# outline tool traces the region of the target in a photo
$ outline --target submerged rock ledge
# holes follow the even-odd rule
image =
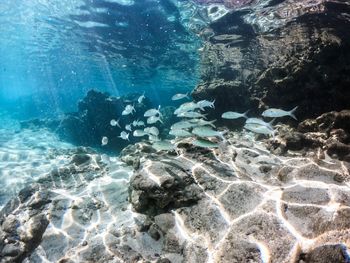
[[[350,213],[349,162],[333,159],[322,159],[322,155],[303,156],[297,152],[287,152],[284,156],[272,154],[265,143],[257,141],[245,134],[229,133],[227,142],[218,149],[212,150],[197,148],[186,142],[179,144],[178,153],[159,153],[143,142],[128,146],[121,154],[120,159],[98,154],[87,148],[68,150],[66,154],[71,157],[71,164],[56,169],[19,193],[18,197],[11,200],[0,213],[0,262],[41,262],[45,259],[51,262],[261,262],[349,262],[350,232]]]

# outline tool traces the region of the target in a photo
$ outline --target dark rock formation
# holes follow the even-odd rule
[[[138,119],[143,120],[143,113],[150,108],[150,103],[148,99],[145,99],[141,104],[136,101],[141,94],[130,94],[126,96],[116,98],[106,93],[99,92],[91,89],[87,94],[85,98],[80,101],[78,105],[78,112],[69,114],[67,114],[61,122],[57,129],[57,133],[63,138],[79,145],[97,147],[101,147],[101,143],[102,137],[106,136],[108,139],[108,144],[103,147],[104,149],[115,150],[120,150],[130,143],[138,141],[130,135],[130,142],[122,139],[118,137],[121,131],[125,130],[125,125],[129,124]],[[134,105],[136,112],[131,115],[122,116],[121,114],[125,107],[128,104]],[[111,126],[109,122],[113,119],[118,120],[120,118],[120,128],[117,126]]]
[[[312,152],[317,152],[314,157],[317,159],[323,159],[328,158],[325,153],[340,160],[350,161],[350,110],[345,110],[338,112],[331,112],[325,113],[315,119],[307,119],[300,123],[296,129],[285,126],[279,129],[279,140],[270,141],[270,149],[277,153],[285,153],[289,150],[302,152],[305,155],[310,154]]]
[[[219,19],[213,21],[207,20],[208,28],[201,30],[212,32],[203,36],[205,41],[201,61],[202,67],[201,82],[193,92],[193,96],[196,100],[205,99],[216,99],[216,112],[221,113],[228,110],[241,111],[251,109],[253,113],[257,113],[269,107],[281,108],[289,110],[298,105],[299,109],[296,114],[300,118],[313,117],[328,111],[345,109],[350,107],[350,92],[349,88],[350,82],[350,31],[346,29],[350,27],[350,5],[345,1],[332,1],[326,0],[316,1],[232,1],[245,4],[240,8],[234,8]],[[220,2],[226,4],[231,1],[198,1],[207,3]],[[208,13],[210,7],[206,7]]]

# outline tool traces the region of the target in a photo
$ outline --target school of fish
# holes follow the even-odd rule
[[[158,123],[163,123],[160,104],[157,108],[152,108],[145,111],[143,115],[146,121],[143,121],[138,119],[129,124],[125,124],[125,130],[121,131],[118,138],[129,141],[129,136],[140,137],[148,136],[148,140],[152,143],[152,147],[157,151],[171,151],[176,150],[176,146],[179,141],[188,138],[193,138],[191,141],[194,146],[206,148],[218,148],[220,144],[219,140],[225,141],[225,131],[218,131],[214,123],[217,120],[206,120],[207,114],[202,113],[208,108],[215,109],[215,99],[211,101],[205,100],[201,100],[197,102],[191,101],[183,103],[175,109],[174,114],[177,118],[182,119],[171,125],[168,135],[175,138],[171,139],[172,140],[159,138],[160,132],[158,128],[154,125]],[[244,129],[254,133],[275,137],[276,131],[273,126],[273,122],[278,118],[288,116],[296,120],[297,119],[294,114],[298,107],[296,107],[289,111],[280,109],[272,108],[266,110],[262,113],[262,117],[267,118],[273,118],[269,123],[261,118],[252,117],[248,117],[249,110],[243,113],[231,111],[224,112],[221,116],[222,119],[229,120],[233,120],[241,118],[245,119]],[[136,111],[134,105],[127,104],[121,114],[123,116],[132,114]],[[189,94],[178,93],[172,96],[171,100],[178,101],[185,99],[190,99]],[[120,118],[118,120],[112,119],[109,124],[114,127],[117,126],[121,129],[119,122]],[[101,145],[104,146],[108,144],[108,138],[103,135]],[[137,99],[137,103],[142,103],[145,98],[145,92]]]

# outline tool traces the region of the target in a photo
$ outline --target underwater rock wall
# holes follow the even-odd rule
[[[143,118],[143,113],[150,108],[150,102],[147,98],[141,103],[137,103],[137,99],[140,94],[131,94],[121,97],[114,97],[107,93],[103,93],[95,90],[90,90],[84,98],[79,103],[77,112],[66,114],[60,123],[56,131],[61,137],[78,145],[86,146],[99,147],[101,146],[101,140],[104,136],[108,138],[108,144],[104,146],[104,149],[118,151],[122,149],[131,142],[131,143],[135,142],[135,138],[130,135],[130,142],[118,138],[120,132],[124,130],[125,125],[132,123],[132,121]],[[121,117],[122,112],[127,104],[133,104],[136,112],[132,114]],[[110,123],[112,119],[116,120],[120,119],[119,123],[121,127],[111,125]]]
[[[345,1],[323,1],[256,1],[239,9],[229,10],[227,14],[216,20],[208,22],[208,27],[199,32],[205,41],[201,58],[201,81],[193,92],[193,97],[198,100],[206,98],[216,99],[217,112],[232,110],[244,111],[248,109],[259,112],[268,107],[291,109],[298,104],[299,108],[297,115],[301,118],[312,117],[328,111],[345,109],[350,107],[350,103],[348,99],[350,95],[350,33],[348,29],[350,25],[350,4]],[[220,12],[209,5],[206,9]]]

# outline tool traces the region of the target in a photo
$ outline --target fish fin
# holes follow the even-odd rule
[[[220,132],[221,136],[220,136],[223,141],[227,141],[225,137],[224,136],[227,132],[228,134],[228,130],[224,130],[226,131],[222,131]]]
[[[159,120],[163,125],[164,123],[161,119],[160,117]]]
[[[269,122],[268,123],[269,125],[273,125],[273,122],[277,119],[275,118],[273,119]]]
[[[189,99],[190,99],[189,94],[191,92],[187,92],[186,94],[186,98]]]
[[[246,118],[247,120],[248,118],[248,116],[247,115],[250,110],[249,108],[248,110],[243,113],[242,117]]]
[[[214,106],[216,99],[215,99],[211,102],[211,106],[209,106],[215,109],[215,104]]]
[[[215,120],[209,121],[209,125],[213,127],[213,128],[217,128],[216,127],[213,123],[217,121],[216,118]]]
[[[116,120],[116,124],[121,130],[120,122],[119,124],[120,118],[118,118],[117,122]]]
[[[288,112],[290,116],[296,120],[297,120],[296,115],[295,117],[294,113],[298,108],[298,106],[295,107],[291,110]]]

